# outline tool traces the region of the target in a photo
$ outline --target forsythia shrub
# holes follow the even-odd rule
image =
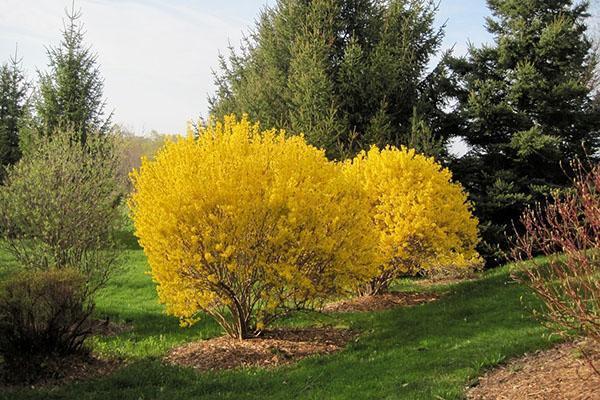
[[[134,189],[130,202],[137,236],[147,255],[161,301],[166,304],[168,312],[181,318],[183,323],[194,323],[201,310],[214,317],[231,336],[245,338],[258,334],[262,328],[291,309],[304,308],[318,305],[324,300],[357,287],[370,279],[376,270],[377,262],[373,254],[376,243],[372,235],[365,234],[370,228],[367,199],[349,177],[341,172],[342,165],[329,162],[322,151],[310,146],[299,136],[286,137],[283,131],[272,130],[261,132],[259,124],[253,124],[245,117],[240,120],[228,115],[224,120],[201,127],[197,140],[191,135],[166,144],[153,161],[144,160],[140,169],[132,173]]]
[[[367,152],[360,153],[355,159],[344,164],[345,172],[361,184],[370,199],[371,215],[373,219],[374,236],[378,237],[380,255],[384,261],[380,266],[379,275],[360,291],[364,294],[375,294],[386,290],[392,280],[402,274],[428,271],[438,268],[465,268],[479,264],[481,259],[475,249],[478,242],[477,220],[472,216],[465,192],[460,185],[452,182],[451,172],[437,164],[434,159],[418,154],[412,149],[388,147],[382,150],[374,146]]]

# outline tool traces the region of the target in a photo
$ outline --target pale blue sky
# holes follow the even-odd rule
[[[207,113],[207,94],[213,91],[211,68],[215,68],[218,52],[225,49],[229,40],[234,44],[238,44],[242,34],[252,25],[261,8],[267,3],[273,4],[275,0],[224,0],[218,1],[196,0],[76,0],[76,7],[81,8],[87,33],[87,40],[98,54],[105,83],[105,94],[110,108],[115,110],[114,121],[120,123],[138,133],[146,133],[153,129],[167,133],[179,133],[184,131],[187,121]],[[17,44],[29,77],[34,80],[36,68],[45,69],[47,62],[44,46],[59,43],[64,9],[72,0],[0,0],[0,61],[7,60]],[[483,26],[485,16],[489,14],[484,0],[441,0],[438,25],[447,20],[447,33],[444,48],[455,46],[456,53],[464,53],[468,40],[477,44],[490,39]]]

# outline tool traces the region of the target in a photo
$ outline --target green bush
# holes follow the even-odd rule
[[[0,223],[3,239],[0,243],[25,269],[75,268],[85,277],[91,294],[105,283],[111,271],[118,263],[118,251],[114,235],[123,219],[119,207],[122,195],[117,178],[117,170],[120,163],[116,142],[111,135],[90,134],[85,145],[81,145],[73,131],[56,131],[52,136],[33,136],[29,149],[18,163],[8,169],[4,186],[0,186]]]
[[[9,380],[24,382],[34,379],[43,373],[50,359],[84,351],[84,341],[91,333],[89,318],[94,307],[88,299],[85,277],[78,271],[69,268],[20,272],[10,277],[0,284],[0,354],[4,361],[4,373]]]

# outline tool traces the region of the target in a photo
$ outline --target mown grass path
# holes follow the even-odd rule
[[[112,375],[51,389],[27,389],[0,393],[0,399],[119,399],[236,399],[463,399],[465,386],[485,369],[513,356],[551,345],[544,328],[531,318],[525,306],[534,300],[528,290],[510,280],[507,267],[487,272],[480,280],[429,289],[447,292],[441,300],[431,303],[379,312],[331,315],[301,314],[282,322],[287,325],[329,325],[351,327],[363,332],[358,341],[350,344],[343,352],[306,359],[294,365],[271,370],[251,369],[206,373],[165,365],[160,361],[166,351],[177,344],[221,334],[218,326],[208,319],[189,329],[179,328],[177,319],[164,315],[162,306],[158,304],[154,287],[149,276],[143,273],[148,268],[141,250],[129,250],[127,268],[114,279],[98,300],[98,313],[133,324],[133,330],[111,338],[96,338],[92,344],[98,353],[126,358],[127,365]],[[405,282],[399,285],[400,290],[415,289]]]

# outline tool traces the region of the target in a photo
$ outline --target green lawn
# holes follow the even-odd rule
[[[56,388],[40,390],[28,389],[0,393],[1,399],[119,399],[348,399],[460,399],[464,397],[464,387],[485,369],[524,352],[551,346],[545,330],[531,318],[524,305],[534,299],[524,288],[510,280],[507,267],[487,272],[480,280],[434,289],[447,292],[441,300],[423,305],[380,312],[332,315],[300,314],[281,323],[289,325],[322,325],[349,326],[362,332],[359,340],[335,355],[308,358],[294,365],[271,370],[247,369],[214,373],[198,373],[193,370],[164,365],[160,357],[171,347],[184,342],[219,335],[219,327],[210,320],[204,320],[192,328],[180,328],[177,319],[164,315],[162,306],[157,303],[155,289],[147,272],[147,266],[143,252],[132,247],[127,253],[127,266],[99,296],[97,311],[101,315],[133,324],[133,331],[111,338],[94,338],[93,347],[98,353],[126,358],[128,365],[109,376]],[[397,286],[398,290],[414,290],[410,282],[404,281]]]

